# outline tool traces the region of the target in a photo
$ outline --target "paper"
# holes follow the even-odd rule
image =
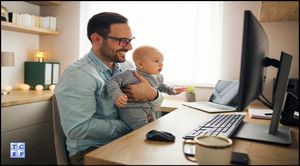
[[[267,119],[271,119],[272,117],[273,110],[267,109],[255,109],[249,108],[248,111],[250,115],[251,118]]]

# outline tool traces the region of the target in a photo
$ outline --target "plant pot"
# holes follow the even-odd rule
[[[195,102],[196,100],[195,94],[193,93],[194,94],[188,93],[186,93],[185,97],[185,101],[190,102]]]

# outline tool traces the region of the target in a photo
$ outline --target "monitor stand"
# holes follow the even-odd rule
[[[278,130],[276,134],[275,135],[271,134],[269,134],[269,125],[259,124],[244,122],[242,122],[239,127],[233,134],[231,137],[234,138],[248,139],[257,141],[261,141],[265,142],[281,144],[288,145],[290,145],[292,142],[290,131],[291,130],[287,127],[283,126],[278,126]]]

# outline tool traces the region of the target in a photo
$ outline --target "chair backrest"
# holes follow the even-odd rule
[[[55,147],[55,149],[57,165],[70,165],[69,161],[68,152],[66,149],[66,137],[63,131],[61,124],[60,116],[56,98],[55,94],[53,94],[52,99],[52,106],[53,112],[52,110],[53,120],[54,139]]]

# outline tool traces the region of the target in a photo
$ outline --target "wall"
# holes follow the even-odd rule
[[[18,52],[18,64],[14,67],[8,67],[4,68],[3,73],[5,72],[3,84],[10,84],[15,89],[19,83],[23,82],[23,62],[33,55],[29,52],[33,52],[39,46],[47,51],[46,61],[60,62],[61,66],[60,74],[62,73],[68,65],[79,57],[79,27],[81,26],[85,28],[86,26],[80,25],[79,17],[81,17],[80,10],[80,1],[71,1],[69,2],[63,1],[60,6],[51,6],[41,7],[41,14],[47,14],[57,16],[57,30],[62,33],[58,36],[45,36],[31,35],[1,30],[1,47],[2,51],[13,51]],[[259,14],[260,5],[259,1],[237,1],[233,2],[229,1],[225,1],[224,3],[223,28],[223,36],[221,76],[222,79],[227,79],[238,80],[239,76],[241,56],[242,40],[242,35],[244,10],[251,10],[257,18]],[[282,50],[294,56],[290,78],[299,78],[299,21],[289,21],[287,22],[261,22],[269,38],[270,50],[270,58],[274,58],[278,59]],[[276,75],[277,70],[273,69],[269,67],[267,80],[265,88],[264,95],[271,100],[271,90],[273,83],[271,79]],[[197,100],[208,100],[212,90],[212,88],[204,87],[196,88]],[[169,98],[184,98],[184,93],[174,96],[165,96]],[[25,5],[24,2],[13,2],[18,3]],[[14,5],[15,8],[20,5]]]
[[[284,22],[263,22],[262,25],[266,32],[269,40],[269,57],[275,59],[280,60],[280,56],[282,51],[283,51],[293,56],[292,65],[289,77],[291,78],[295,78],[299,79],[299,21],[288,21]],[[271,101],[272,97],[273,83],[273,78],[275,78],[277,74],[277,68],[271,66],[267,68],[267,77],[265,87],[263,93],[266,97],[267,98]]]
[[[58,36],[46,35],[40,37],[40,48],[44,48],[47,52],[47,59],[44,60],[55,62],[60,62],[60,73],[62,73],[70,63],[78,59],[79,55],[79,23],[80,9],[79,2],[69,1],[63,1],[61,5],[57,6],[42,6],[40,14],[45,16],[48,15],[57,16],[57,29],[62,33]]]

